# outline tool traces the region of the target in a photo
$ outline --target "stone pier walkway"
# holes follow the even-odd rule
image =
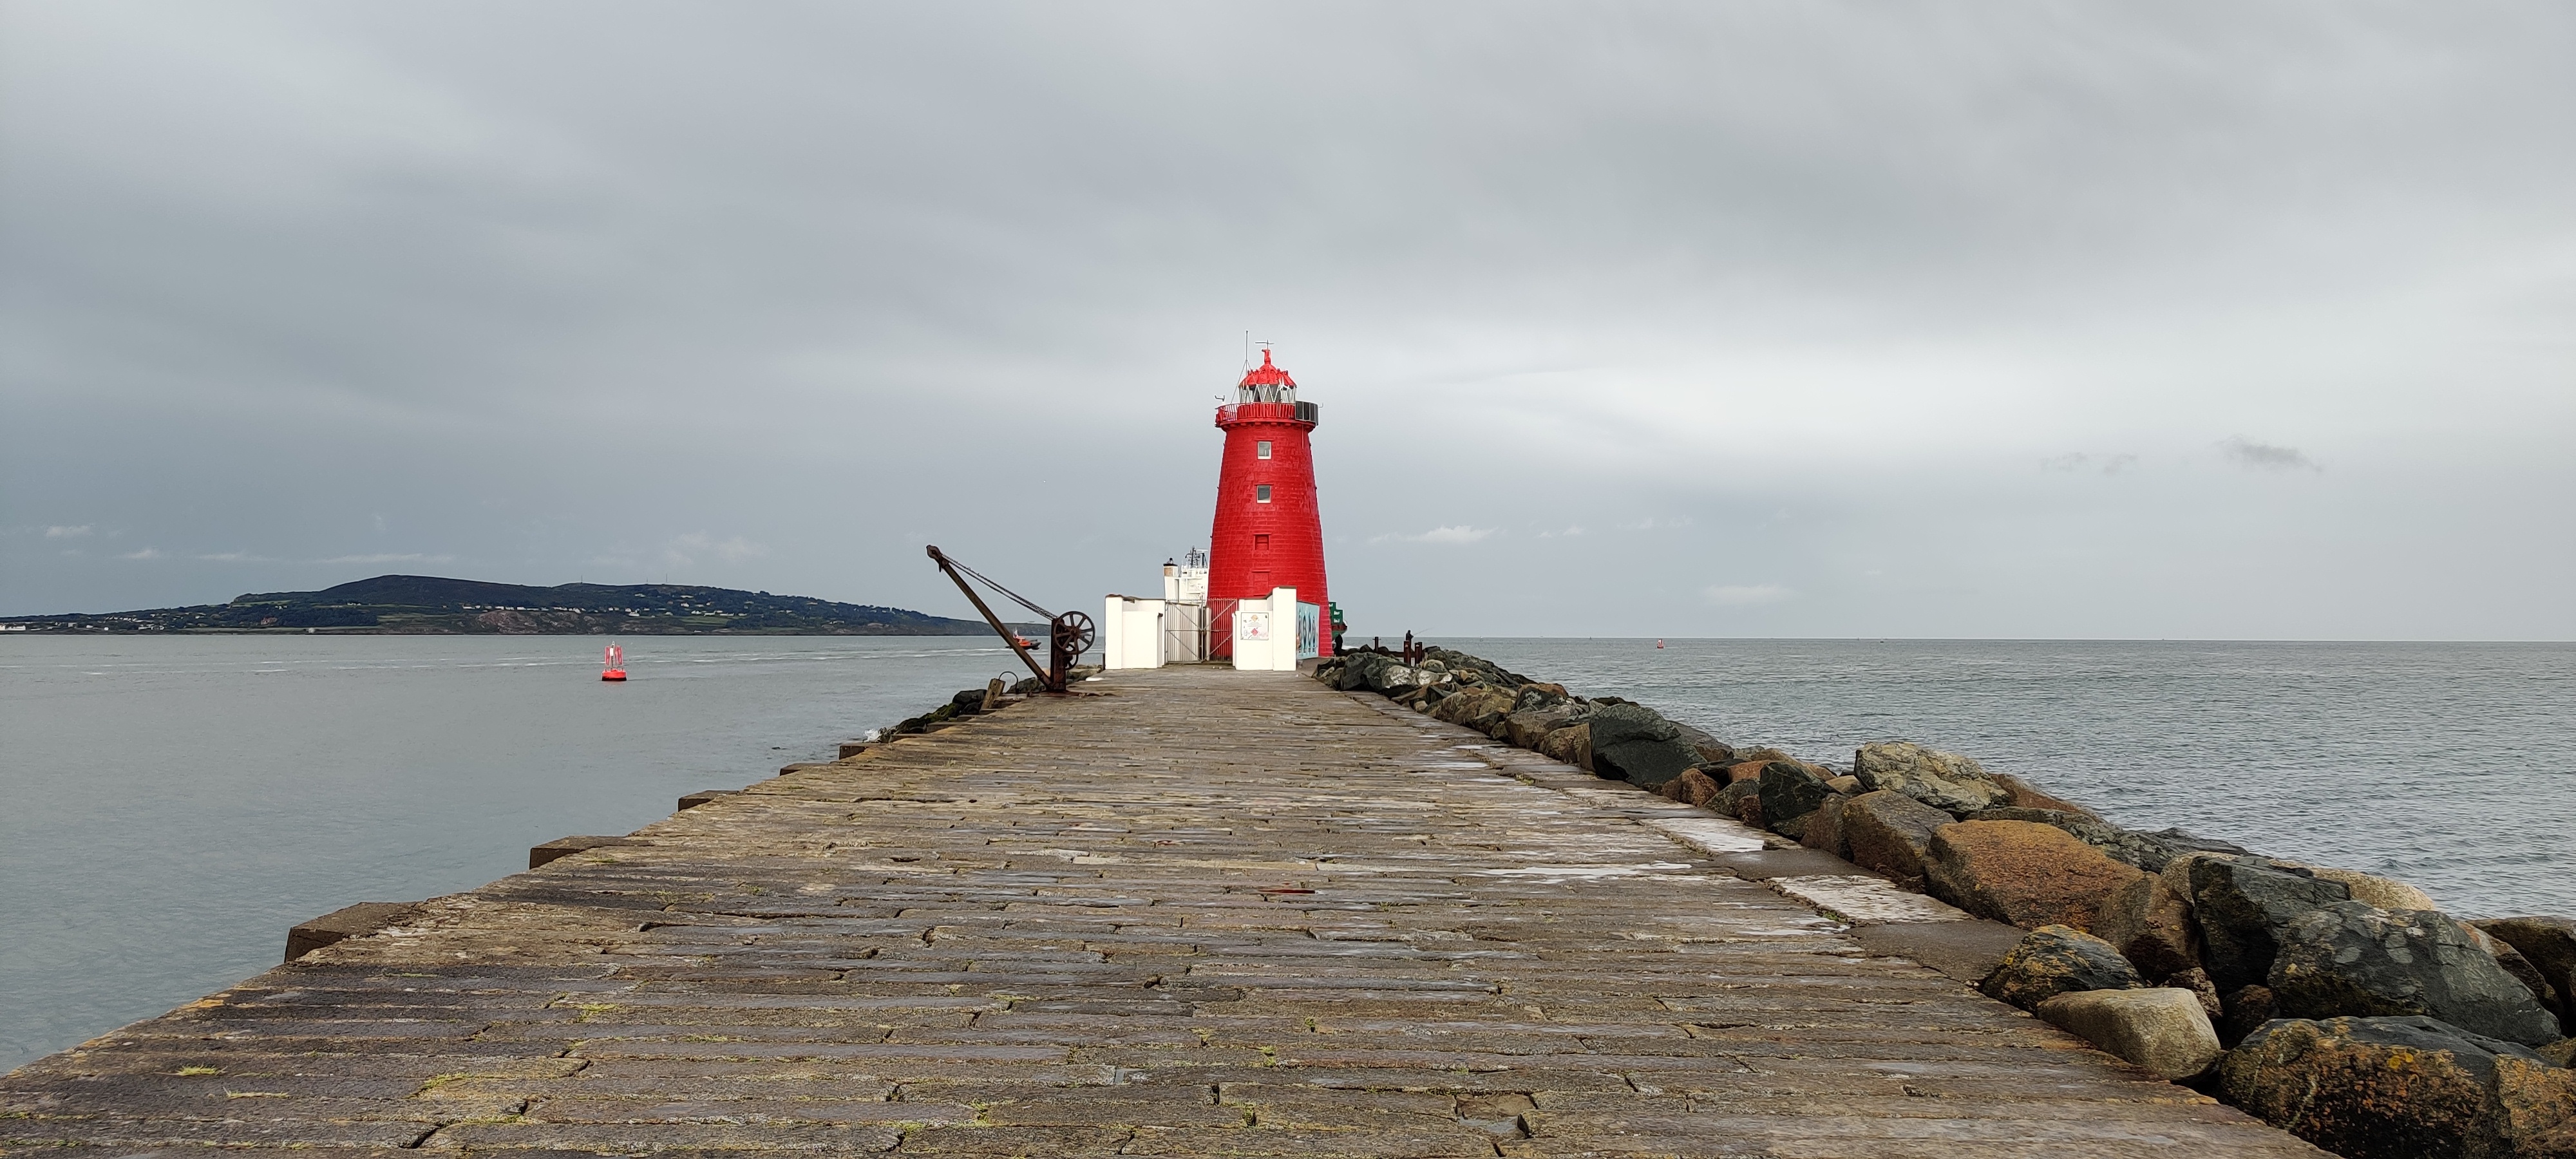
[[[0,1154],[186,1155],[200,1145],[488,1152],[890,1152],[895,1155],[1798,1156],[2317,1156],[2322,1152],[2110,1058],[1907,958],[1868,956],[1839,923],[1719,864],[1731,823],[1489,745],[1480,736],[1293,677],[1190,668],[1131,674],[751,786],[597,849],[432,904],[390,932],[351,940],[0,1079]]]

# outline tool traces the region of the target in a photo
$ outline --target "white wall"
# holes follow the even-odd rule
[[[1296,588],[1275,588],[1266,599],[1246,599],[1240,602],[1234,616],[1233,665],[1237,670],[1295,671],[1297,667],[1295,618]]]
[[[1162,667],[1165,661],[1164,635],[1165,601],[1110,595],[1105,600],[1100,632],[1104,655],[1104,667],[1108,669],[1147,669]]]

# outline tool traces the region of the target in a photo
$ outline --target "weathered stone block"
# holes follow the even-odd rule
[[[1768,762],[1758,780],[1765,818],[1774,826],[1806,816],[1832,795],[1824,780],[1805,767],[1788,762]]]
[[[1544,736],[1538,749],[1541,754],[1564,763],[1575,765],[1589,771],[1592,758],[1588,724],[1577,724],[1554,730]]]
[[[1925,871],[1930,893],[1968,912],[2030,929],[2057,924],[2090,931],[2114,897],[2144,876],[2139,870],[2111,859],[2101,851],[2052,826],[2024,821],[1973,821],[1943,826],[1932,835]]]
[[[2477,928],[2512,947],[2527,959],[2551,988],[2556,1009],[2571,1033],[2576,1033],[2576,918],[2530,916],[2493,919],[2474,923]]]
[[[1691,769],[1664,784],[1658,791],[1664,797],[1703,808],[1722,791],[1723,787],[1701,770]]]
[[[2314,1019],[2342,1016],[2426,1015],[2474,1033],[2531,1046],[2543,1045],[2562,1036],[2556,1018],[2477,944],[2465,926],[2433,910],[2386,911],[2359,901],[2345,901],[2308,914],[2284,929],[2267,981],[2283,1017]]]
[[[618,836],[585,835],[563,837],[532,847],[529,854],[529,868],[533,870],[559,859],[592,849],[635,844],[627,838]]]
[[[399,923],[419,911],[416,903],[366,902],[349,906],[299,924],[289,931],[283,961],[293,962],[314,950],[354,937],[369,935]]]
[[[1680,741],[1634,738],[1606,746],[1600,744],[1596,735],[1593,745],[1592,770],[1596,775],[1626,781],[1641,788],[1652,790],[1693,767],[1699,758],[1696,749]]]
[[[2199,964],[2198,932],[2189,901],[2164,875],[2141,874],[2114,894],[2102,910],[2092,931],[2121,950],[2148,978],[2161,979],[2180,972],[2196,970]]]
[[[1851,799],[1839,793],[1828,797],[1807,816],[1805,825],[1798,839],[1802,845],[1841,857],[1845,855],[1847,848],[1842,825],[1842,816]]]
[[[2059,994],[2079,991],[2136,989],[2144,984],[2132,966],[2104,941],[2067,926],[2044,926],[2025,935],[1980,986],[1982,993],[2028,1010]]]
[[[1925,888],[1925,862],[1933,833],[1955,820],[1947,813],[1891,790],[1859,794],[1847,805],[1841,819],[1847,857],[1856,864],[1888,877],[1904,887],[1919,891]]]
[[[1758,811],[1759,803],[1758,792],[1759,782],[1752,780],[1734,782],[1724,786],[1706,807],[1721,814],[1742,819],[1744,803],[1749,802]]]
[[[2168,872],[2179,870],[2188,882],[2195,919],[2203,936],[2203,963],[2222,992],[2268,981],[2279,931],[2310,912],[2350,900],[2348,888],[2339,883],[2320,879],[2305,870],[2260,858],[2195,853],[2174,863]]]
[[[1573,723],[1580,710],[1579,706],[1560,704],[1520,709],[1506,717],[1507,740],[1518,747],[1535,750],[1548,734]]]
[[[2440,910],[2440,905],[2420,888],[2390,878],[2349,870],[2307,866],[2311,874],[2318,879],[2336,882],[2345,886],[2352,900],[2386,910]]]
[[[2347,1159],[2431,1159],[2435,1157],[2536,1159],[2576,1154],[2576,1072],[2555,1066],[2526,1048],[2475,1034],[2431,1018],[2412,1016],[2273,1021],[2252,1033],[2217,1068],[2219,1087],[2228,1102]]]
[[[1991,773],[1991,777],[2008,792],[2006,804],[2013,807],[2042,809],[2098,818],[2090,809],[2054,796],[2038,789],[2027,781],[2011,774]]]
[[[1598,704],[1586,718],[1592,727],[1592,738],[1596,753],[1609,747],[1635,740],[1672,741],[1682,739],[1679,727],[1652,710],[1632,703],[1603,703]]]
[[[1957,816],[2005,804],[2010,798],[2010,791],[1990,777],[1977,762],[1965,756],[1933,750],[1907,741],[1869,743],[1856,750],[1853,772],[1869,790],[1897,791]]]
[[[2080,991],[2060,994],[2038,1003],[2033,1012],[2045,1020],[2083,1038],[2107,1052],[2170,1081],[2202,1073],[2224,1053],[2212,1025],[2197,996],[2187,990],[2167,988]]]

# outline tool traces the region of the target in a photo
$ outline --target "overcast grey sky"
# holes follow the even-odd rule
[[[1219,438],[1208,411],[1238,373],[1244,332],[1271,342],[1324,417],[1316,436],[1333,590],[1362,634],[2571,638],[2576,615],[2576,7],[2562,3],[1348,4],[251,3],[5,0],[0,17],[0,612],[197,603],[402,571],[528,583],[690,581],[962,613],[920,551],[931,541],[1052,605],[1095,607],[1207,535]]]

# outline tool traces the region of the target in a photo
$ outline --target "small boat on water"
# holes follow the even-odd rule
[[[1013,639],[1018,647],[1025,650],[1038,648],[1037,643],[1015,633]]]
[[[610,682],[624,682],[627,678],[622,661],[622,646],[614,644],[606,646],[603,664],[604,668],[600,680]]]

